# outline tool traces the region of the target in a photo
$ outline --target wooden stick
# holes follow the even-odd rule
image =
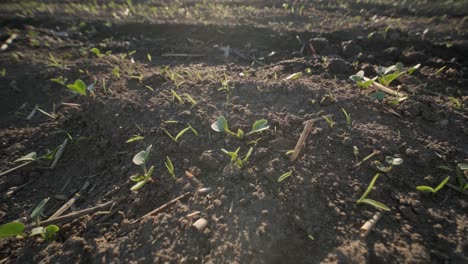
[[[55,155],[54,161],[50,167],[50,169],[54,169],[56,166],[63,153],[66,146],[68,142],[68,138],[66,139],[65,139],[63,143],[60,147]]]
[[[379,83],[375,82],[373,82],[372,85],[378,89],[392,95],[400,97],[405,97],[405,94],[395,91],[387,87],[386,87]],[[366,77],[364,77],[362,78],[366,81],[369,81],[370,79]]]
[[[38,109],[38,105],[35,105],[35,106],[31,112],[26,118],[26,120],[31,120],[34,116],[36,113]]]
[[[118,200],[116,201],[110,201],[100,205],[93,207],[74,212],[66,215],[60,216],[56,218],[48,220],[42,221],[38,224],[41,226],[47,226],[52,224],[65,223],[72,221],[82,216],[94,213],[111,207],[114,203],[118,203],[120,201]],[[35,224],[31,224],[25,228],[32,228],[36,226]]]
[[[309,133],[312,128],[313,124],[313,122],[307,122],[305,126],[295,147],[294,151],[291,156],[290,161],[293,162],[296,160]]]
[[[330,118],[334,115],[332,114],[328,114],[330,115],[326,115],[316,118],[304,121],[303,124],[304,125],[305,125],[309,122],[315,123],[316,122],[320,121],[325,120],[325,117]]]
[[[6,171],[0,173],[0,177],[5,175],[20,168],[25,166],[35,161],[29,161],[27,162],[26,162],[20,165]]]
[[[178,201],[191,195],[191,194],[192,193],[188,192],[184,194],[183,194],[166,203],[152,211],[137,219],[131,222],[130,224],[132,224],[136,223],[149,216],[157,215],[159,213],[163,210],[172,205]]]
[[[331,118],[330,117],[334,115],[333,114],[329,114],[331,115],[328,115],[313,119],[302,122],[305,126],[295,147],[294,151],[291,156],[290,161],[293,162],[297,159],[310,131],[311,130],[314,123],[325,119],[325,117]]]
[[[75,195],[61,207],[51,216],[47,219],[50,220],[58,217],[61,215],[74,204],[79,197],[81,197],[82,193],[87,189],[90,183],[87,180],[79,192],[75,193]]]
[[[360,230],[361,232],[361,238],[365,238],[368,234],[373,228],[380,219],[382,216],[383,215],[379,212],[377,212],[371,219],[364,223]]]

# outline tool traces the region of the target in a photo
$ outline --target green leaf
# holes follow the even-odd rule
[[[226,132],[230,131],[228,127],[228,123],[225,117],[224,116],[220,116],[216,122],[211,125],[211,127],[214,131],[219,132]]]
[[[145,151],[141,151],[138,153],[133,157],[133,163],[136,165],[141,165],[145,164],[149,156],[151,151],[152,145],[150,145]]]
[[[30,216],[34,221],[38,222],[40,217],[44,210],[46,205],[50,198],[45,198],[47,199],[42,200],[35,208],[31,214]]]
[[[191,129],[191,127],[187,127],[185,128],[178,133],[175,138],[175,141],[178,142],[178,141],[187,131]]]
[[[408,70],[408,74],[411,74],[418,69],[421,65],[422,64],[418,64],[414,66],[409,69]],[[441,69],[443,70],[443,69],[445,66]],[[439,71],[436,73],[437,74]]]
[[[130,175],[130,179],[135,182],[139,182],[144,180],[145,178],[145,176],[143,175],[136,174],[131,176]]]
[[[350,79],[356,82],[359,82],[363,80],[364,75],[364,71],[362,70],[358,71],[355,75],[350,76]]]
[[[238,152],[240,148],[238,148],[235,152],[231,152],[224,149],[221,149],[221,151],[231,157],[231,162],[235,161],[235,159],[236,161],[238,156],[237,152]]]
[[[403,63],[399,62],[395,64],[395,68],[400,72],[403,72],[404,68],[404,67]]]
[[[362,199],[359,203],[365,203],[370,205],[378,209],[380,209],[386,211],[390,211],[390,208],[384,204],[380,202],[370,199],[364,198],[366,199]]]
[[[468,170],[468,164],[466,163],[460,163],[457,165],[462,171],[467,170]]]
[[[277,182],[281,182],[292,175],[292,171],[288,171],[290,172],[287,172],[283,174],[278,178]]]
[[[265,119],[260,119],[262,120],[257,120],[253,125],[251,131],[246,134],[248,135],[254,133],[260,132],[265,130],[269,128],[269,125],[267,125],[268,121]]]
[[[54,239],[56,233],[60,230],[58,226],[54,225],[50,225],[45,228],[44,237],[44,238],[46,241],[50,241]]]
[[[111,72],[115,77],[120,78],[120,71],[119,67],[115,67]]]
[[[4,238],[16,236],[22,234],[25,228],[25,226],[23,223],[17,222],[9,222],[11,223],[7,223],[0,226],[0,238]]]
[[[250,148],[243,160],[243,162],[247,162],[249,159],[253,151],[253,147],[250,147]]]
[[[105,56],[105,55],[101,53],[99,49],[94,47],[95,48],[90,49],[90,52],[94,53],[97,57],[102,58]]]
[[[244,137],[244,133],[242,129],[238,129],[237,134],[236,133],[237,138],[242,139]]]
[[[446,185],[450,178],[450,176],[446,177],[435,189],[435,192],[437,192],[441,189]]]
[[[38,159],[53,160],[55,157],[55,155],[60,148],[62,146],[60,145],[58,146],[52,150],[48,151],[45,155],[38,158]]]
[[[359,203],[366,198],[372,189],[376,181],[380,175],[378,172],[373,178],[370,183],[368,187],[364,193],[361,197],[357,202],[358,203]]]
[[[391,169],[392,168],[391,165],[388,167],[384,166],[381,162],[377,161],[374,161],[373,164],[375,165],[376,169],[380,171],[386,173],[384,172],[389,172]]]
[[[131,187],[131,191],[137,191],[143,187],[146,183],[146,181],[141,181],[135,184],[135,185]]]
[[[384,93],[385,92],[380,91],[376,92],[370,95],[370,98],[373,99],[381,101],[385,98],[386,94]]]
[[[134,135],[133,137],[126,141],[126,143],[129,143],[137,141],[145,139],[143,138],[145,137],[138,135]]]
[[[434,193],[436,192],[432,187],[428,186],[417,186],[416,189],[422,192],[430,192]]]
[[[302,76],[302,72],[298,72],[294,73],[286,77],[284,80],[294,80],[300,78]]]
[[[28,236],[33,236],[42,235],[40,236],[44,237],[45,228],[43,227],[36,227],[32,229],[30,235]]]
[[[379,77],[378,79],[381,84],[385,86],[389,86],[391,82],[402,76],[405,73],[398,72],[396,73],[394,73],[383,76],[384,77]]]
[[[68,88],[82,95],[86,95],[86,89],[87,89],[86,85],[82,80],[78,79],[77,79],[74,84],[68,84],[67,87]]]
[[[36,154],[36,152],[32,152],[20,158],[15,160],[14,162],[17,163],[15,162],[26,161],[33,161],[37,159]]]

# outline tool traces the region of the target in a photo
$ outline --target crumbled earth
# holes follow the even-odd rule
[[[0,177],[0,224],[16,221],[31,224],[30,213],[40,201],[50,197],[41,219],[47,219],[87,184],[76,203],[64,214],[115,201],[109,213],[90,214],[58,224],[60,229],[53,242],[37,237],[19,236],[0,240],[0,263],[412,263],[468,263],[468,204],[466,194],[459,191],[454,168],[460,163],[468,163],[467,89],[468,79],[468,3],[464,1],[279,1],[275,0],[189,1],[47,1],[1,1],[0,6],[0,40],[2,45],[15,33],[16,38],[0,52],[0,172],[20,165],[15,160],[33,151],[40,157],[69,139],[64,152],[55,169],[50,169],[50,160],[37,161]],[[381,101],[374,96],[375,88],[360,89],[349,77],[362,69],[367,77],[377,76],[377,67],[394,65],[399,61],[408,67],[422,64],[412,75],[406,75],[391,83],[389,87],[405,94],[407,99],[399,103],[389,94]],[[367,236],[362,239],[360,227],[380,210],[365,204],[356,204],[376,173],[375,161],[385,162],[387,156],[402,158],[404,163],[380,175],[368,197],[390,207]],[[132,163],[133,156],[150,145],[154,148],[147,165],[156,166],[151,180],[137,192],[132,192],[130,176],[141,172],[141,168]],[[241,139],[211,130],[211,125],[221,115],[225,116],[232,131],[249,131],[256,120],[267,119],[270,129]],[[333,113],[332,120],[315,122],[297,161],[291,162],[286,153],[294,148],[306,121]],[[64,85],[50,80],[60,76],[70,85],[79,79],[91,86],[87,96],[75,95]],[[251,146],[254,152],[240,169],[220,150],[236,151],[244,158]],[[415,188],[420,185],[436,186],[449,175],[449,185],[434,194],[422,193]],[[154,216],[139,218],[184,193],[190,193]],[[171,177],[164,164],[168,155],[174,164],[176,180]],[[208,220],[208,226],[199,232],[191,225],[200,218]],[[189,123],[198,134],[189,130],[175,142],[168,135],[176,136]],[[278,183],[278,177],[289,171],[292,175]],[[136,135],[144,139],[125,143]],[[300,71],[300,78],[286,78]],[[356,164],[375,152],[371,159]],[[342,110],[350,114],[349,124]],[[97,47],[100,55],[89,51]],[[202,188],[209,188],[207,192],[196,192]],[[180,103],[173,92],[181,97]]]

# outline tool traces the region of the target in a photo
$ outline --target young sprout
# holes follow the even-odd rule
[[[168,156],[166,156],[167,160],[167,162],[165,162],[165,165],[168,171],[174,180],[176,179],[175,175],[174,168],[173,164],[171,160]]]
[[[468,183],[466,179],[468,176],[468,164],[464,163],[459,163],[456,168],[456,178],[460,188],[461,193],[462,192],[466,190],[468,190]]]
[[[368,88],[371,84],[373,84],[377,77],[367,80],[364,79],[364,71],[361,70],[354,75],[350,76],[350,79],[354,81],[357,84],[360,89],[364,89]]]
[[[231,157],[231,163],[233,163],[237,165],[240,170],[248,161],[252,153],[253,149],[253,147],[251,147],[243,159],[240,158],[238,154],[240,147],[233,152],[228,151],[224,149],[221,149],[223,153],[224,153]]]
[[[102,54],[98,48],[94,47],[95,48],[90,49],[90,52],[94,53],[98,58],[102,58],[106,55],[104,54]]]
[[[302,72],[298,72],[294,73],[290,75],[283,79],[286,81],[294,80],[298,79],[302,76]]]
[[[139,135],[134,135],[134,136],[126,141],[126,143],[131,143],[136,141],[143,140],[144,138],[143,136]]]
[[[151,57],[150,53],[147,53],[147,58],[150,63],[152,61],[152,57]]]
[[[283,174],[278,178],[277,182],[281,182],[292,175],[292,170]]]
[[[400,77],[404,75],[410,75],[420,67],[420,64],[418,64],[406,70],[405,71],[404,65],[400,62],[399,62],[394,65],[392,65],[388,67],[384,67],[380,66],[377,69],[377,73],[382,77],[378,77],[379,82],[383,85],[385,86],[389,86],[391,82],[392,82]]]
[[[225,117],[224,116],[220,116],[216,122],[211,125],[211,127],[214,131],[219,132],[224,132],[228,134],[236,136],[240,139],[241,139],[245,136],[246,136],[266,130],[270,127],[267,124],[267,120],[265,119],[257,120],[252,126],[252,127],[251,131],[245,134],[244,133],[241,129],[238,129],[237,133],[232,132],[229,128],[228,123]]]
[[[112,75],[113,75],[117,78],[120,78],[120,71],[119,67],[116,67],[111,71]]]
[[[186,93],[184,93],[184,94],[187,99],[192,105],[193,106],[197,105],[197,103],[190,94]]]
[[[42,227],[40,226],[35,228],[31,230],[31,232],[30,236],[35,236],[39,235],[46,241],[53,241],[55,237],[56,233],[61,229],[57,226],[55,225],[49,225],[46,227]]]
[[[463,106],[462,101],[454,97],[449,96],[448,98],[450,102],[449,101],[448,105],[455,109],[458,109],[459,110],[463,108]]]
[[[350,114],[343,108],[341,108],[342,111],[345,116],[347,124],[347,125],[351,127],[351,114]]]
[[[358,156],[359,154],[359,148],[355,146],[353,146],[353,153],[356,159],[356,164],[360,163],[359,162]]]
[[[188,123],[187,122],[188,127],[185,128],[180,131],[176,136],[177,137],[173,137],[168,131],[164,129],[164,131],[173,141],[177,143],[180,138],[188,131],[191,130],[194,135],[199,136],[198,132]]]
[[[359,200],[358,199],[357,204],[364,203],[368,204],[378,209],[384,210],[386,211],[390,211],[390,208],[384,204],[374,200],[367,198],[367,197],[372,189],[376,181],[380,175],[378,172],[373,178],[371,182],[366,190]]]
[[[393,167],[393,166],[397,166],[402,164],[403,163],[403,159],[399,158],[395,158],[390,156],[387,156],[385,160],[387,166],[384,166],[381,162],[377,161],[374,161],[373,165],[375,165],[376,169],[380,171],[385,173],[390,171]]]
[[[67,78],[62,77],[64,76],[60,76],[57,78],[51,78],[50,80],[53,82],[57,83],[61,85],[65,85],[65,84],[67,80]]]
[[[429,186],[417,186],[416,189],[422,192],[432,192],[430,193],[435,194],[447,184],[450,179],[450,176],[447,176],[435,189]]]
[[[146,150],[142,151],[141,151],[134,156],[132,160],[134,164],[142,167],[143,173],[142,175],[138,174],[130,176],[131,181],[138,182],[130,188],[132,191],[136,191],[143,187],[151,178],[151,176],[154,170],[154,166],[151,166],[149,170],[147,170],[146,162],[147,162],[150,156],[152,145],[150,145]]]
[[[39,222],[46,205],[50,198],[45,198],[47,199],[42,200],[34,209],[31,214],[30,217],[36,224],[38,226],[39,226]]]
[[[3,172],[0,172],[0,176],[6,175],[7,174],[18,169],[34,162],[40,162],[44,160],[47,161],[52,161],[55,157],[55,155],[59,149],[62,145],[61,145],[50,151],[48,151],[45,155],[41,156],[37,156],[36,152],[32,152],[22,157],[17,159],[14,161],[15,163],[19,162],[23,162],[23,163],[13,168]]]
[[[72,84],[68,84],[66,87],[75,92],[82,95],[86,95],[87,87],[85,83],[82,80],[78,79]]]
[[[328,124],[330,127],[331,128],[333,128],[335,124],[335,123],[332,119],[331,117],[326,116],[322,116]]]
[[[181,104],[183,104],[183,100],[182,99],[177,93],[178,92],[176,92],[172,89],[171,88],[171,92],[173,96],[173,98],[174,102],[177,98],[177,101]]]

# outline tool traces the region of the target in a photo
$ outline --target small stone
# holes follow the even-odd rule
[[[266,216],[269,214],[269,211],[265,209],[266,210],[263,210],[261,211],[261,215]]]

